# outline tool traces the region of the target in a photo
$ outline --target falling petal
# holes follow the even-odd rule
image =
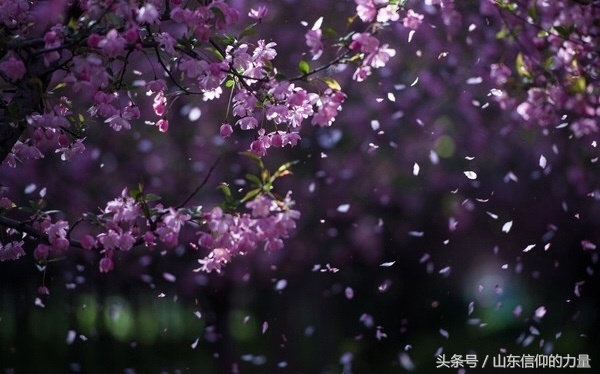
[[[473,313],[474,309],[474,303],[475,302],[471,301],[468,306],[468,315],[471,315]]]
[[[420,165],[419,167],[418,163],[414,163],[413,168],[413,174],[414,176],[418,176],[420,169]]]
[[[491,212],[487,211],[485,212],[493,219],[498,219],[498,215],[495,214]]]
[[[276,283],[275,288],[276,291],[281,291],[285,289],[287,285],[287,280],[285,279],[281,279]]]
[[[391,280],[387,279],[385,281],[381,283],[378,287],[378,290],[382,293],[384,293],[388,291],[392,283]]]
[[[203,318],[202,317],[202,315],[200,311],[196,311],[195,313],[194,311],[194,315],[199,319]]]
[[[518,182],[518,177],[511,171],[505,175],[504,180],[505,183],[510,182],[508,181]]]
[[[409,355],[405,352],[400,352],[398,356],[398,358],[399,362],[403,369],[407,370],[408,371],[414,371],[416,367]]]
[[[509,221],[505,223],[504,224],[502,228],[502,232],[507,233],[511,230],[513,222],[514,221]]]
[[[377,340],[383,340],[381,339],[387,338],[387,335],[384,331],[383,333],[383,328],[380,326],[378,326],[376,332],[376,336]]]
[[[264,321],[266,322],[263,322],[262,329],[262,334],[265,334],[269,327],[268,322]]]
[[[416,30],[413,29],[409,32],[408,39],[409,44],[412,40]]]
[[[390,91],[387,95],[388,100],[395,103],[396,99],[395,95],[391,92]]]
[[[439,329],[439,333],[445,338],[447,339],[449,338],[449,334],[446,330],[442,329]]]
[[[25,187],[24,192],[26,194],[30,194],[34,192],[37,188],[36,184],[32,183]]]
[[[337,212],[342,213],[346,213],[348,212],[350,208],[350,204],[342,204],[337,207]]]
[[[546,158],[542,155],[541,154],[539,161],[539,166],[543,169],[545,169],[547,164],[547,162]]]
[[[199,338],[195,338],[197,339],[191,344],[191,348],[194,349],[197,347],[199,340]]]
[[[176,281],[176,277],[173,274],[165,272],[163,273],[163,277],[166,281],[170,282],[174,282]]]
[[[74,330],[69,330],[67,335],[66,342],[69,345],[71,345],[74,341],[76,337],[76,331]]]
[[[345,290],[345,295],[348,300],[352,299],[354,296],[354,292],[352,288],[350,287],[346,287]]]
[[[440,274],[446,277],[450,275],[451,271],[451,267],[450,266],[446,266],[448,267],[445,267],[440,270],[439,269],[439,274]]]
[[[541,306],[537,308],[535,312],[535,317],[538,318],[543,318],[545,315],[547,311],[545,307],[543,306]]]
[[[537,244],[531,244],[527,246],[523,251],[524,252],[528,252],[532,250],[536,245]]]
[[[390,267],[394,265],[395,263],[395,261],[391,261],[389,262],[385,262],[381,264],[380,263],[380,267]]]
[[[411,236],[416,237],[422,237],[424,236],[424,232],[420,231],[410,231],[407,233]]]
[[[439,162],[439,158],[438,154],[434,150],[430,150],[429,157],[431,163],[435,165],[437,165]]]
[[[473,180],[477,178],[477,174],[475,172],[471,171],[464,171],[464,174],[468,179]]]
[[[458,222],[454,217],[450,217],[449,219],[448,226],[449,231],[453,232],[456,230],[458,223]]]
[[[524,340],[522,344],[523,344],[524,348],[525,347],[529,346],[535,339],[535,336],[531,335],[528,335]]]

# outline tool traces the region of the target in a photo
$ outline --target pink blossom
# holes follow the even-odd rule
[[[409,9],[406,16],[403,21],[403,26],[409,29],[416,30],[417,30],[422,23],[422,21],[424,17],[423,15],[415,12],[411,9]]]
[[[363,65],[358,67],[355,71],[353,75],[353,80],[360,82],[364,81],[367,77],[371,75],[371,70],[370,66],[367,66]]]
[[[85,150],[85,146],[83,143],[85,139],[77,139],[76,141],[66,147],[58,148],[55,153],[61,153],[61,160],[66,161],[71,160],[74,156],[83,154]]]
[[[165,50],[167,53],[174,54],[176,53],[175,48],[176,44],[177,46],[177,41],[170,34],[166,32],[163,32],[156,35],[156,38],[159,44],[160,48]]]
[[[256,118],[252,117],[248,116],[250,117],[245,117],[241,119],[236,122],[236,125],[240,126],[241,129],[244,130],[254,129],[258,127],[258,121]]]
[[[306,44],[310,49],[311,54],[313,55],[312,60],[316,60],[322,55],[323,49],[323,44],[321,40],[322,34],[322,29],[317,29],[315,30],[309,30],[305,35]]]
[[[268,136],[260,135],[259,134],[259,138],[251,143],[250,148],[250,152],[251,152],[260,157],[262,157],[266,156],[267,150],[270,146],[270,139]],[[264,129],[263,132],[264,134]]]
[[[10,79],[14,81],[18,81],[24,77],[26,73],[26,68],[23,62],[19,59],[12,56],[9,59],[1,63],[0,64],[0,70]]]
[[[45,49],[50,50],[50,51],[44,54],[44,61],[46,66],[50,66],[54,62],[60,59],[60,53],[57,49],[62,45],[63,39],[60,30],[62,26],[60,25],[55,26],[49,31],[44,35]]]
[[[228,137],[233,133],[233,129],[231,125],[227,123],[225,123],[221,125],[220,130],[220,134],[223,138],[227,138]]]
[[[47,287],[43,285],[38,288],[38,293],[41,295],[50,295],[50,291],[49,291],[48,287]]]
[[[159,91],[154,98],[153,107],[154,111],[157,116],[164,116],[166,113],[167,104],[167,100],[163,92],[164,91]]]
[[[16,156],[22,160],[29,159],[40,159],[45,157],[41,152],[36,146],[24,143],[18,142],[13,146],[13,152]]]
[[[253,53],[253,59],[261,61],[262,60],[272,60],[276,57],[277,53],[274,48],[277,44],[274,42],[270,42],[265,44],[265,40],[257,40],[257,46]]]
[[[379,40],[368,33],[357,33],[352,36],[352,42],[349,47],[352,51],[359,51],[365,53],[373,53],[377,51],[379,44]]]
[[[246,203],[246,207],[252,210],[252,216],[258,218],[262,218],[266,217],[270,214],[271,206],[271,202],[268,198],[261,194],[260,196],[253,200]]]
[[[0,209],[8,210],[13,208],[13,202],[9,199],[5,197],[0,197]]]
[[[158,127],[159,131],[163,133],[167,132],[169,128],[169,124],[168,120],[163,118],[158,121],[157,120],[156,126]]]
[[[394,22],[399,20],[399,16],[398,11],[399,10],[398,5],[395,5],[389,4],[384,7],[380,8],[377,13],[377,17],[376,18],[377,22],[385,23],[386,22]],[[409,10],[410,13],[413,10]]]
[[[127,43],[128,44],[133,45],[138,41],[140,37],[139,35],[139,31],[138,27],[134,26],[125,31],[124,36]]]
[[[160,23],[160,16],[158,11],[154,5],[150,3],[147,3],[139,9],[138,15],[136,19],[141,24],[147,23],[148,24],[156,24]]]
[[[94,34],[89,35],[87,43],[89,47],[94,48],[99,48],[99,46],[100,42],[104,39],[98,34],[94,33]]]
[[[83,248],[87,250],[91,250],[95,248],[97,244],[96,245],[96,240],[93,236],[89,235],[86,235],[82,238],[81,243]]]
[[[145,86],[149,93],[156,93],[167,90],[167,85],[165,80],[163,79],[158,79],[156,80],[150,81],[146,83],[146,86]]]
[[[143,239],[146,246],[151,250],[155,248],[156,244],[156,237],[151,231],[147,231],[143,236]]]
[[[370,22],[374,20],[376,16],[377,12],[375,5],[372,0],[354,0],[357,5],[356,9],[358,17],[364,22]]]
[[[114,263],[112,259],[108,257],[105,257],[101,259],[99,263],[99,268],[101,273],[106,273],[112,271],[114,268]]]
[[[388,47],[388,44],[385,44],[379,48],[378,48],[376,52],[369,54],[365,60],[365,64],[367,64],[374,68],[380,68],[385,66],[391,57],[395,56],[396,52],[394,49]]]
[[[260,5],[257,9],[251,9],[249,13],[248,12],[248,17],[259,20],[261,20],[265,18],[268,12],[268,8],[264,5]]]
[[[106,56],[110,58],[114,58],[121,54],[125,47],[126,43],[125,38],[121,37],[116,29],[112,29],[107,33],[105,38],[98,43],[98,47],[102,49]]]
[[[12,260],[16,260],[25,255],[26,254],[22,247],[24,243],[23,241],[14,241],[4,245],[0,242],[0,262]]]

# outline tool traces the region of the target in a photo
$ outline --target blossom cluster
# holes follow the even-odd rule
[[[220,272],[223,265],[227,264],[233,257],[247,254],[261,248],[268,252],[283,248],[283,239],[288,238],[296,226],[295,221],[299,219],[300,213],[293,209],[294,202],[289,191],[286,197],[279,199],[267,194],[260,194],[254,199],[245,203],[248,213],[234,212],[225,212],[218,206],[205,213],[201,207],[182,208],[164,207],[160,202],[150,208],[147,200],[139,195],[130,193],[125,188],[119,197],[107,203],[101,213],[97,215],[88,214],[84,219],[95,226],[96,233],[84,233],[79,240],[71,239],[71,232],[75,227],[62,219],[54,220],[47,214],[34,215],[30,218],[31,226],[37,237],[30,237],[37,240],[33,256],[38,263],[46,264],[50,259],[65,255],[70,246],[90,251],[96,251],[102,255],[98,265],[100,272],[109,272],[115,268],[116,253],[130,251],[134,246],[142,245],[151,250],[160,245],[171,249],[179,245],[183,229],[187,226],[196,233],[197,241],[188,244],[193,248],[206,248],[210,253],[200,260],[200,270],[210,272],[214,270]],[[26,255],[23,246],[30,239],[28,235],[22,236],[15,232],[10,233],[20,238],[0,245],[0,261],[16,260]],[[13,205],[6,197],[1,197],[2,209],[12,209]]]
[[[273,251],[283,248],[283,239],[288,237],[296,225],[295,221],[300,218],[300,212],[291,208],[295,205],[290,193],[280,201],[261,195],[256,199],[247,203],[246,206],[252,213],[237,215],[226,213],[218,206],[205,216],[209,230],[199,232],[200,237],[197,244],[212,251],[204,258],[199,260],[201,267],[196,270],[209,272],[213,271],[220,272],[222,267],[231,261],[233,257],[246,255],[256,250],[259,245],[266,251]]]
[[[358,66],[353,80],[361,82],[375,69],[383,68],[396,51],[378,40],[377,33],[396,21],[418,25],[410,20],[419,18],[410,12],[403,21],[398,3],[386,0],[355,0],[355,10],[362,32],[352,31],[332,42],[329,61],[312,68],[306,61],[300,61],[300,76],[285,78],[277,68],[277,42],[249,38],[253,31],[233,36],[231,31],[248,18],[252,23],[245,31],[257,29],[268,16],[268,7],[262,6],[244,13],[224,0],[190,3],[174,0],[88,0],[75,3],[9,0],[0,4],[0,26],[6,36],[0,40],[0,71],[3,124],[18,134],[13,143],[1,145],[12,150],[1,161],[13,169],[21,162],[42,159],[55,152],[64,162],[86,152],[85,141],[89,126],[105,126],[116,132],[134,129],[140,123],[154,125],[160,133],[170,131],[169,109],[177,98],[183,95],[196,95],[205,101],[218,99],[225,90],[231,90],[227,119],[217,128],[222,137],[229,138],[237,129],[256,133],[247,151],[263,158],[271,148],[295,147],[301,139],[300,131],[304,122],[320,127],[332,126],[347,96],[334,78],[324,75],[333,66],[351,64]],[[53,220],[50,215],[37,212],[26,221],[39,241],[32,255],[40,263],[65,253],[72,246],[101,251],[100,271],[107,272],[114,268],[115,253],[141,245],[152,248],[160,244],[170,248],[178,245],[181,229],[191,222],[208,226],[195,246],[208,248],[211,252],[201,263],[204,271],[218,270],[234,256],[244,254],[261,245],[267,250],[280,249],[299,216],[289,195],[281,201],[263,191],[245,205],[252,213],[215,209],[205,216],[193,208],[156,205],[150,212],[147,202],[124,192],[122,196],[108,203],[100,215],[94,216],[94,223],[102,231],[85,233],[78,242],[70,237],[76,225],[62,219]],[[304,37],[314,62],[324,55],[322,16]],[[1,246],[2,260],[20,258],[23,254],[22,239]],[[151,59],[150,66],[139,71],[132,61]],[[14,205],[3,200],[3,216]],[[144,107],[151,107],[154,117],[147,118]],[[90,220],[90,215],[76,222]]]
[[[85,151],[83,131],[94,122],[103,122],[115,131],[128,130],[142,119],[141,107],[146,97],[151,96],[156,119],[143,121],[155,125],[161,133],[169,130],[168,109],[171,101],[181,94],[200,94],[204,101],[220,97],[226,85],[233,90],[235,99],[232,123],[241,129],[257,131],[257,139],[248,149],[263,157],[269,147],[295,146],[300,138],[299,129],[302,121],[313,116],[312,125],[331,126],[345,97],[337,83],[323,89],[313,85],[301,87],[281,78],[274,64],[277,43],[260,39],[252,43],[225,37],[224,32],[242,20],[241,12],[222,0],[217,0],[194,6],[177,1],[125,1],[89,0],[80,4],[82,14],[78,19],[65,20],[58,14],[50,19],[47,31],[28,26],[44,9],[44,3],[9,0],[0,9],[0,22],[16,36],[11,42],[21,49],[0,56],[2,77],[8,84],[18,86],[20,81],[44,74],[62,82],[54,87],[49,87],[49,81],[40,81],[39,89],[49,94],[37,102],[28,102],[18,90],[15,95],[9,89],[1,91],[4,101],[20,107],[44,108],[17,115],[13,120],[26,122],[30,129],[15,145],[5,162],[14,168],[19,161],[42,158],[49,152],[58,152],[63,160],[68,160]],[[396,52],[386,44],[381,45],[370,28],[365,32],[352,35],[352,42],[329,65],[358,61],[360,65],[354,77],[359,83],[371,74],[371,68],[382,68]],[[399,6],[386,1],[357,1],[357,13],[364,24],[399,22]],[[154,80],[130,79],[127,62],[138,54],[155,54]],[[320,22],[305,36],[315,59],[322,53]],[[248,12],[248,18],[262,20],[269,10],[263,6]],[[43,66],[29,63],[31,55],[43,55]],[[89,106],[86,116],[72,111],[74,106]],[[26,38],[39,39],[40,43],[20,46],[20,42]],[[208,44],[215,48],[216,56],[207,56],[203,51]],[[302,77],[305,81],[317,71],[305,70]],[[229,137],[234,127],[229,125],[222,134]],[[269,123],[273,125],[273,131],[266,128]]]
[[[574,136],[580,137],[598,132],[600,128],[600,103],[598,99],[600,92],[599,74],[600,54],[597,47],[600,42],[600,28],[597,22],[600,16],[600,8],[592,3],[586,6],[570,1],[528,1],[526,2],[499,2],[507,15],[503,17],[504,29],[500,36],[507,38],[515,38],[520,50],[513,65],[505,63],[491,64],[490,76],[500,88],[493,95],[504,108],[515,110],[521,120],[529,126],[554,127],[568,124]],[[521,98],[514,91],[515,87],[527,93]]]

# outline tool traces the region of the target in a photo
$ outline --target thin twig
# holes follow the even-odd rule
[[[203,181],[201,183],[183,202],[176,207],[178,209],[182,208],[205,186],[212,173],[216,167],[220,159],[220,157],[218,157],[213,164],[209,170]]]

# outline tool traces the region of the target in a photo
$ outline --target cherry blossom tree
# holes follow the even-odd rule
[[[247,42],[269,10],[263,5],[245,14],[221,0],[193,6],[176,1],[150,2],[94,1],[71,5],[60,1],[46,3],[8,2],[3,7],[2,77],[5,81],[1,157],[7,167],[16,168],[18,163],[41,159],[54,153],[59,154],[62,161],[69,162],[85,151],[86,134],[91,126],[106,126],[116,132],[132,129],[132,125],[143,120],[163,133],[169,130],[169,108],[180,96],[195,95],[206,102],[219,97],[225,89],[230,91],[226,120],[218,129],[223,138],[231,137],[235,129],[256,131],[256,138],[248,146],[249,155],[257,161],[261,169],[259,176],[251,180],[255,188],[235,202],[226,183],[221,186],[226,198],[225,205],[205,212],[198,206],[186,206],[192,196],[176,206],[163,206],[155,195],[146,195],[141,184],[135,191],[124,187],[121,196],[107,203],[99,214],[87,214],[72,222],[56,217],[55,211],[44,211],[44,193],[25,219],[1,218],[9,237],[17,238],[2,245],[2,260],[16,260],[26,254],[22,246],[31,238],[39,242],[33,254],[36,261],[43,263],[62,254],[71,247],[98,251],[103,257],[99,262],[100,272],[108,272],[114,268],[114,250],[127,251],[140,244],[153,249],[159,242],[169,247],[176,247],[182,227],[188,225],[199,227],[197,243],[190,244],[210,249],[210,254],[200,261],[202,271],[218,271],[236,255],[248,253],[260,246],[269,251],[280,249],[299,215],[290,194],[279,198],[271,191],[275,180],[288,173],[290,164],[285,164],[271,175],[259,159],[266,156],[268,148],[295,147],[301,138],[299,130],[305,119],[315,126],[327,127],[332,125],[346,97],[336,80],[318,73],[335,66],[350,63],[357,65],[356,80],[361,81],[375,69],[383,67],[396,52],[386,44],[381,44],[374,34],[380,27],[399,20],[399,4],[370,5],[368,11],[359,3],[357,9],[363,32],[351,31],[334,42],[335,58],[314,69],[302,59],[296,77],[285,77],[274,64],[277,43],[259,39]],[[306,43],[315,61],[323,52],[320,18],[306,34]],[[101,229],[99,233],[78,235],[81,239],[74,239],[76,225],[89,222]],[[155,117],[143,119],[141,108],[150,100]],[[3,211],[16,210],[17,204],[3,196]],[[142,58],[151,61],[145,72],[136,69]],[[252,213],[239,213],[236,208],[244,204]],[[242,18],[246,18],[245,29],[237,33]]]

